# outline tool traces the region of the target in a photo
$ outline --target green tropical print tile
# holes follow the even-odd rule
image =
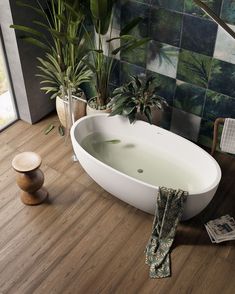
[[[191,51],[210,56],[213,56],[214,48],[216,39],[217,31],[217,24],[209,20],[196,17],[189,15],[184,15],[183,20],[182,38],[181,43],[181,48],[183,48]]]
[[[169,108],[165,109],[162,115],[162,118],[160,123],[160,127],[164,128],[165,129],[170,130],[171,125],[172,113],[172,107],[167,107]]]
[[[202,87],[206,88],[208,84],[208,82],[211,66],[212,58],[207,56],[196,53],[186,50],[181,50],[179,57],[177,76],[177,79],[196,85]]]
[[[217,116],[235,117],[235,106],[234,102],[235,96],[235,74],[235,41],[222,29],[217,26],[200,8],[195,5],[193,0],[122,0],[116,2],[113,21],[114,35],[119,33],[121,29],[133,18],[141,16],[143,20],[137,27],[131,30],[130,34],[140,37],[150,37],[152,41],[128,54],[120,53],[117,57],[121,61],[112,73],[110,89],[128,81],[131,75],[155,75],[159,84],[158,95],[166,99],[173,111],[169,111],[163,124],[165,128],[172,129],[172,122],[176,125],[180,134],[195,141],[198,137],[198,132],[202,116],[203,120],[199,140],[208,146],[210,142],[208,130],[211,129],[211,124]],[[221,16],[235,31],[235,0],[203,0],[216,14]],[[95,95],[94,86],[86,87],[87,97]],[[120,41],[117,40],[115,46],[118,47]]]
[[[177,65],[178,63],[179,48],[166,44],[158,42],[153,40],[153,41],[149,42],[148,50],[147,65],[147,69],[173,78],[176,78]]]
[[[178,47],[180,43],[180,38],[182,22],[182,14],[160,8],[158,9],[152,8],[151,11],[151,20],[150,33],[150,37],[154,40],[172,45]]]
[[[234,88],[235,82],[235,64],[233,64],[219,60],[215,59],[213,59],[210,78],[209,84],[208,88],[212,90],[232,97],[235,97],[235,86]]]
[[[154,5],[158,7],[160,7],[177,11],[182,12],[183,12],[184,8],[184,0],[152,0],[152,5]]]
[[[127,23],[128,23],[133,19],[137,17],[142,17],[143,19],[133,30],[132,28],[131,34],[137,37],[147,37],[149,33],[149,26],[150,8],[148,5],[144,5],[144,4],[133,1],[128,0],[124,0],[123,2],[122,0],[121,11],[121,28],[125,27]]]
[[[121,85],[120,84],[120,61],[118,60],[114,60],[113,67],[112,72],[111,70],[110,83],[117,86]]]
[[[121,52],[121,59],[124,61],[137,65],[137,66],[146,67],[147,53],[147,44],[146,44],[137,48],[125,53]]]
[[[196,115],[201,116],[203,108],[205,97],[205,93],[207,91],[203,88],[198,87],[190,84],[179,81],[177,81],[176,94],[175,92],[174,104],[173,102],[174,107],[181,109],[185,111]]]
[[[151,4],[151,1],[153,0],[136,0],[136,2],[138,2],[146,4]]]
[[[185,13],[188,13],[193,15],[202,17],[209,18],[209,16],[199,7],[195,4],[193,0],[185,0],[185,7],[184,9]],[[204,0],[203,3],[207,4],[218,16],[220,15],[221,7],[222,0]]]
[[[235,25],[235,0],[226,0],[224,1],[223,1],[221,13],[221,18],[227,23]]]
[[[147,76],[153,76],[156,78],[155,81],[158,87],[157,94],[162,97],[167,101],[169,105],[172,105],[176,86],[176,80],[172,78],[150,71],[147,71]]]
[[[214,122],[209,120],[202,119],[201,124],[200,131],[198,139],[198,143],[204,146],[211,148],[213,140],[213,126]]]
[[[125,62],[122,61],[120,67],[120,79],[121,83],[128,83],[126,82],[130,81],[130,76],[136,75],[145,76],[145,68],[141,67]]]
[[[214,120],[212,120],[202,119],[201,124],[200,132],[199,134],[198,143],[204,146],[206,146],[210,148],[212,147],[213,139]],[[223,125],[219,125],[218,132],[218,143],[216,147],[216,150],[220,151],[219,143],[221,138],[223,127]]]
[[[116,30],[120,30],[121,18],[121,3],[118,1],[115,5],[113,11],[113,28],[118,29]]]
[[[184,110],[173,107],[171,123],[170,131],[171,131],[179,135],[192,141],[197,142],[200,126],[201,121],[201,117],[191,113],[184,111]]]
[[[231,117],[235,118],[235,98],[230,97],[210,90],[207,90],[206,95],[205,105],[203,114],[203,118],[209,120],[214,120],[219,117]]]
[[[234,39],[229,35],[227,33],[223,28],[219,27],[218,26],[218,31],[216,41],[214,53],[214,58],[225,61],[230,63],[235,64],[235,50]],[[235,31],[235,26],[233,25],[229,25],[232,30]]]

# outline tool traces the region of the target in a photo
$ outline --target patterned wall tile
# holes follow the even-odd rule
[[[224,0],[222,5],[221,16],[221,17],[224,21],[229,23],[235,25],[235,0]]]
[[[204,146],[206,146],[210,148],[212,147],[213,137],[214,121],[210,120],[202,119],[201,121],[201,125],[199,134],[198,143]],[[218,132],[218,142],[220,142],[223,126],[221,125],[219,125]],[[219,150],[219,144],[217,144],[217,148],[215,149]]]
[[[182,49],[179,55],[178,69],[177,74],[177,79],[196,85],[202,87],[206,88],[208,84],[208,82],[211,66],[212,58],[207,56],[195,53],[190,51],[184,50]]]
[[[201,122],[200,130],[198,139],[198,143],[204,146],[211,148],[213,140],[213,126],[214,122],[210,120],[208,120],[202,119]]]
[[[235,48],[235,40],[231,39],[221,28],[217,29],[217,25],[199,8],[194,5],[193,0],[121,0],[114,16],[114,27],[117,33],[122,28],[133,18],[143,16],[143,22],[131,32],[134,36],[143,37],[149,36],[152,40],[149,44],[138,49],[130,54],[121,54],[119,63],[111,78],[112,87],[129,81],[130,75],[148,75],[153,74],[156,78],[159,85],[158,95],[166,99],[171,107],[164,112],[165,118],[162,122],[162,126],[175,132],[187,138],[208,146],[212,143],[213,120],[219,116],[235,117]],[[217,15],[221,15],[224,20],[231,25],[235,25],[235,0],[202,0],[207,3]],[[120,67],[120,76],[117,74]]]
[[[120,65],[120,82],[123,83],[128,83],[126,82],[130,81],[130,76],[133,75],[145,76],[146,70],[145,72],[145,68],[141,67],[125,62],[122,61]]]
[[[139,47],[131,51],[123,53],[122,51],[121,53],[121,58],[122,60],[145,68],[146,67],[147,53],[147,44],[144,45]]]
[[[162,117],[160,124],[161,127],[165,129],[170,130],[171,125],[172,113],[172,109],[174,108],[170,107],[166,107],[163,112]]]
[[[169,0],[152,0],[152,5],[157,6],[155,7],[160,7],[176,11],[183,12],[184,8],[184,0],[173,0],[175,1]]]
[[[138,2],[146,4],[151,4],[151,1],[153,0],[136,0],[136,2]]]
[[[197,142],[198,137],[200,128],[201,118],[201,117],[186,112],[179,109],[173,108],[171,123],[170,131],[171,131],[190,140]]]
[[[235,40],[223,29],[219,27],[218,26],[218,31],[216,41],[214,55],[215,58],[231,63],[235,64]],[[230,26],[235,32],[235,26],[230,25]]]
[[[149,44],[148,50],[147,65],[147,69],[173,78],[176,78],[177,66],[178,62],[179,48],[166,44],[157,42],[158,41],[151,41]]]
[[[113,28],[115,29],[120,30],[121,18],[121,4],[119,0],[115,5],[114,7],[113,24]]]
[[[213,56],[214,46],[216,38],[217,30],[217,26],[215,22],[192,16],[188,15],[184,15],[183,20],[182,40],[181,45],[182,48],[196,52],[202,54]]]
[[[205,95],[206,89],[202,88],[186,83],[182,82],[178,80],[177,83],[176,91],[173,105],[177,108],[181,109],[189,113],[191,113],[200,116],[202,115],[203,105],[204,107]]]
[[[193,0],[185,0],[185,13],[187,13],[198,16],[203,17],[204,17],[208,18],[207,14],[199,7],[195,4]],[[217,15],[220,15],[222,0],[204,0],[203,3],[207,4]]]
[[[182,19],[183,15],[175,12],[160,8],[152,8],[151,11],[151,17],[150,22],[151,20],[150,31],[150,37],[154,40],[165,43],[175,46],[179,47],[180,41],[181,29],[182,23]]]
[[[210,90],[207,90],[206,96],[206,100],[203,114],[203,118],[208,120],[214,120],[219,117],[230,117],[235,118],[235,98],[230,97]]]
[[[113,70],[111,71],[110,82],[112,84],[118,86],[120,85],[120,61],[116,59],[115,59],[113,63]]]
[[[135,28],[131,31],[131,34],[138,37],[147,37],[149,32],[149,25],[150,7],[147,5],[137,2],[128,0],[124,0],[122,1],[121,10],[121,28],[125,27],[127,23],[128,23],[133,19],[139,16],[143,18],[143,21]]]
[[[172,78],[150,71],[147,71],[147,76],[153,75],[152,76],[156,77],[156,82],[159,87],[158,91],[157,89],[157,94],[162,97],[167,101],[169,105],[172,105],[173,103],[173,99],[175,92],[176,84],[176,80]]]
[[[213,59],[211,73],[209,84],[209,89],[216,91],[216,92],[231,96],[231,97],[235,97],[235,65],[227,62],[222,61],[215,59]]]

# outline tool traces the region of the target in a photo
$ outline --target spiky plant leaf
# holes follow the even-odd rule
[[[141,22],[143,21],[143,18],[141,17],[137,17],[133,19],[121,30],[120,35],[121,36],[126,35],[128,33],[134,28]]]

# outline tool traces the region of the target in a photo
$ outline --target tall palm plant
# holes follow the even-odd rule
[[[123,28],[118,36],[112,38],[113,22],[113,9],[117,0],[90,0],[90,9],[91,17],[95,30],[96,38],[96,42],[90,42],[92,45],[92,49],[90,52],[90,58],[89,62],[85,61],[85,62],[93,72],[95,76],[96,92],[96,100],[97,108],[106,106],[109,101],[110,96],[109,89],[109,84],[111,75],[116,63],[115,57],[121,50],[123,52],[132,50],[140,46],[149,41],[149,38],[138,39],[128,33],[143,19],[139,17],[132,20]],[[118,40],[120,41],[120,46],[113,48],[112,43]]]
[[[51,94],[51,98],[58,96],[62,96],[67,97],[68,93],[68,87],[74,94],[82,83],[90,81],[92,73],[87,67],[83,61],[86,57],[86,50],[87,38],[83,28],[83,24],[85,16],[84,12],[86,0],[48,0],[45,7],[37,0],[37,8],[27,3],[17,2],[20,7],[33,10],[38,15],[38,19],[33,21],[36,29],[30,27],[19,25],[12,25],[11,27],[17,30],[23,31],[25,35],[20,37],[25,41],[44,49],[46,55],[42,58],[38,58],[40,74],[37,75],[42,78],[41,85],[41,89]]]

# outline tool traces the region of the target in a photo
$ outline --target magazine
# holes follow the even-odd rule
[[[218,243],[231,240],[235,240],[235,222],[234,218],[229,215],[225,215],[218,218],[210,221],[205,224],[205,227],[212,243]]]

